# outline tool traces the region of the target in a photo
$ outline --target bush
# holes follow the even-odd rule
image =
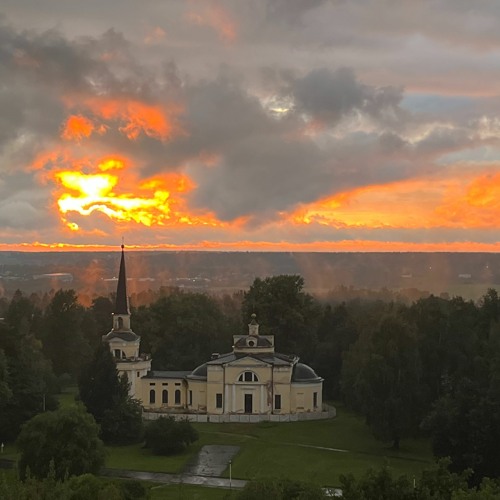
[[[326,495],[320,487],[311,483],[286,479],[269,479],[256,480],[248,482],[238,496],[238,500],[270,499],[277,500],[326,500]]]
[[[199,435],[188,420],[183,420],[178,422],[172,417],[161,417],[147,425],[145,432],[145,444],[146,448],[150,448],[155,455],[170,455],[182,452],[192,443],[199,439]]]

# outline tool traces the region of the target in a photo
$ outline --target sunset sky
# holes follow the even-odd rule
[[[2,0],[0,7],[0,250],[88,249],[115,247],[124,239],[127,246],[141,248],[229,250],[386,251],[500,251],[500,4],[498,0],[195,0]]]

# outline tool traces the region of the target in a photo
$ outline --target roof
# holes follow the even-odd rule
[[[125,331],[123,331],[111,330],[108,334],[103,336],[103,340],[109,341],[115,338],[125,341],[132,342],[132,341],[136,341],[140,339],[140,337],[131,330]]]
[[[124,245],[122,245],[121,257],[119,273],[116,296],[115,310],[114,313],[117,314],[128,315],[130,314],[127,295],[126,282],[125,258],[124,255]]]
[[[292,382],[302,382],[300,383],[309,382],[319,382],[323,380],[322,378],[318,376],[312,368],[305,364],[301,363],[296,363],[293,370],[292,375]]]
[[[248,335],[250,336],[245,336],[241,338],[235,343],[235,347],[239,348],[244,347],[248,347],[247,342],[249,337],[253,340],[257,340],[257,346],[255,347],[272,347],[272,343],[266,338],[259,336],[254,336]]]
[[[191,371],[160,371],[154,370],[156,371],[149,371],[145,377],[141,377],[147,379],[184,379],[187,375],[191,374]]]
[[[207,374],[207,363],[204,363],[193,370],[189,377],[196,378],[205,378],[206,380]]]

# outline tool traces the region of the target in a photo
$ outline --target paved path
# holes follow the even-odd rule
[[[136,471],[117,469],[106,469],[101,469],[101,475],[108,477],[115,477],[140,480],[155,482],[166,484],[178,484],[182,483],[210,487],[240,489],[244,487],[247,481],[238,479],[232,479],[231,482],[228,478],[203,476],[187,474],[174,474]]]
[[[220,477],[224,471],[228,468],[229,464],[240,449],[240,446],[220,445],[205,445],[200,450],[187,464],[183,471],[184,474],[196,476],[201,476]]]

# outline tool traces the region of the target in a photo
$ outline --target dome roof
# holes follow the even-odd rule
[[[292,382],[316,382],[321,381],[321,377],[318,376],[312,368],[305,364],[301,363],[297,363],[294,367],[292,375]]]
[[[206,378],[207,376],[207,365],[208,364],[204,363],[193,370],[190,376]]]

